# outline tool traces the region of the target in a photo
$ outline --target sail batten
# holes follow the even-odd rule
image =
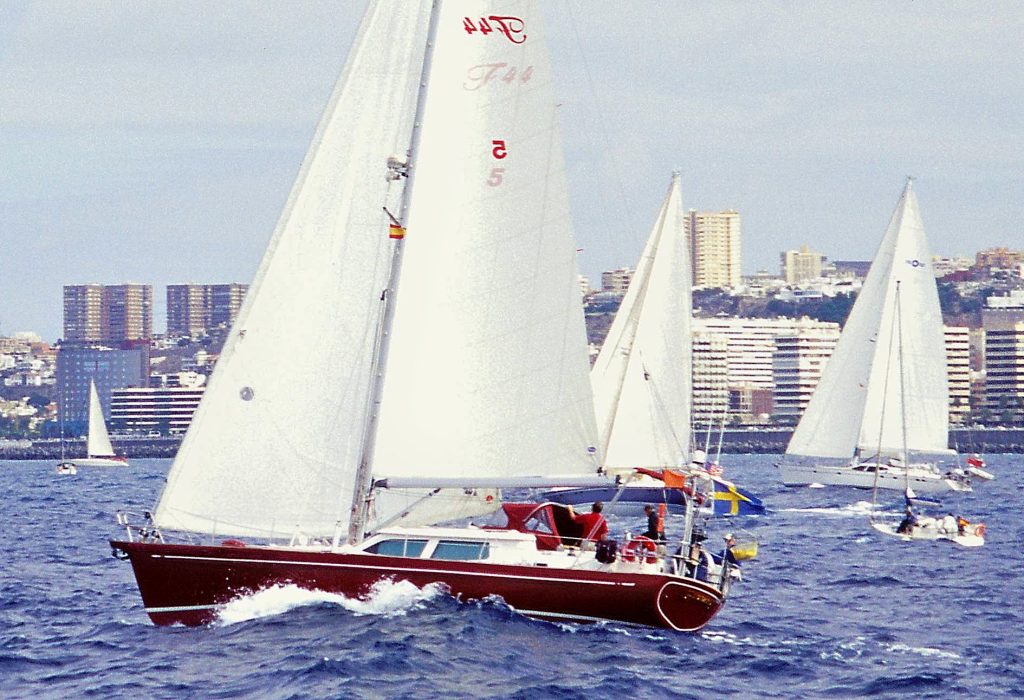
[[[787,456],[848,459],[857,456],[899,457],[904,453],[934,455],[948,454],[948,389],[943,324],[929,250],[915,195],[908,180],[859,295],[816,390],[788,445]],[[895,319],[898,288],[900,317]]]

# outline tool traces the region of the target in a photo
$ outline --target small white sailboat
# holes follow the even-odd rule
[[[924,503],[939,505],[934,501],[919,499],[910,484],[911,474],[906,445],[907,433],[905,415],[900,415],[902,431],[903,448],[901,456],[895,463],[903,466],[904,476],[905,517],[898,523],[879,514],[879,493],[883,472],[876,468],[872,497],[872,508],[869,514],[869,522],[876,531],[908,541],[926,540],[931,541],[941,539],[953,541],[963,546],[974,547],[984,545],[985,524],[975,524],[968,529],[969,522],[961,517],[956,517],[951,513],[941,518],[919,516],[914,511],[914,506]],[[901,284],[897,281],[894,299],[894,313],[892,319],[893,332],[890,338],[896,354],[889,354],[889,359],[897,371],[892,374],[887,366],[886,375],[895,374],[901,409],[906,411],[906,380],[903,327],[903,309],[901,301]],[[879,445],[883,441],[880,434]]]
[[[85,458],[76,458],[72,460],[73,466],[84,467],[120,467],[129,466],[127,457],[115,454],[106,426],[100,401],[94,381],[90,380],[88,433]]]
[[[697,486],[708,514],[729,515],[764,513],[763,503],[720,475],[709,473],[705,450],[695,450],[690,458],[692,377],[691,370],[691,265],[685,232],[679,172],[675,172],[628,288],[590,374],[603,459],[602,472],[618,476],[625,485],[620,495],[616,486],[553,490],[544,495],[552,501],[576,505],[602,500],[608,506],[614,497],[614,512],[639,516],[644,504],[665,503],[672,512],[682,512],[688,507],[688,496],[677,489],[667,489],[662,475],[665,469],[689,475],[691,486]]]
[[[59,409],[60,441],[60,459],[56,468],[57,475],[73,475],[77,474],[77,469],[74,463],[66,459],[66,449],[64,429],[64,411],[63,406]]]
[[[911,180],[908,179],[867,277],[820,382],[791,439],[779,469],[783,483],[790,487],[817,484],[904,490],[908,485],[921,494],[972,490],[968,476],[949,465],[956,453],[948,448],[948,387],[942,316],[927,242]],[[898,288],[903,319],[899,329],[905,362],[897,362],[893,323]]]

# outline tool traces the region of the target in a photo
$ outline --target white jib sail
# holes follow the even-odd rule
[[[948,454],[948,390],[943,325],[930,255],[913,188],[908,181],[830,361],[786,451],[790,455],[851,459],[855,451],[867,457],[880,451],[883,456],[902,455],[904,428],[910,453]],[[895,324],[897,282],[899,286],[900,324]],[[902,342],[902,363],[899,356]]]
[[[109,437],[104,418],[102,407],[94,381],[90,381],[90,386],[88,420],[87,453],[88,457],[109,457],[115,454]]]
[[[588,374],[587,348],[551,66],[546,48],[539,2],[463,2],[442,4],[426,105],[389,358],[373,472],[382,476],[544,475],[594,472],[596,432]],[[396,507],[393,494],[385,494],[377,500],[377,519],[385,521]],[[446,513],[421,514],[420,520],[442,519]]]
[[[690,437],[691,355],[691,292],[689,255],[686,243],[678,174],[674,176],[636,270],[591,373],[598,424],[605,453],[605,465],[611,467],[653,467],[678,466],[686,461]]]
[[[192,424],[173,465],[153,518],[163,528],[253,536],[333,535],[337,524],[347,522],[354,474],[360,454],[379,301],[389,263],[388,221],[382,207],[398,212],[402,183],[386,179],[389,156],[406,157],[425,42],[429,3],[383,0],[371,3],[268,248]]]

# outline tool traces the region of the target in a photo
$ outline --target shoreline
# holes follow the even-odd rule
[[[1024,428],[986,429],[955,429],[950,431],[950,448],[962,454],[975,452],[979,453],[1024,454]],[[726,429],[722,437],[722,454],[784,454],[792,432],[791,428],[750,427]],[[174,458],[181,443],[182,437],[130,438],[113,436],[112,442],[117,453],[126,455],[130,458]],[[0,460],[58,460],[61,456],[61,441],[56,439],[29,441],[12,440],[0,443]],[[70,459],[85,453],[85,439],[64,440],[64,455]],[[714,454],[718,448],[718,435],[712,434],[708,452]],[[698,430],[694,434],[695,440],[706,439],[706,433]]]

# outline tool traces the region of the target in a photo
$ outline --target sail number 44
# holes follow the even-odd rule
[[[522,43],[526,40],[525,27],[524,21],[520,18],[512,16],[502,16],[493,15],[486,17],[481,17],[476,22],[468,16],[463,18],[463,29],[469,34],[479,33],[484,36],[494,33],[501,35],[513,43],[518,44]]]

